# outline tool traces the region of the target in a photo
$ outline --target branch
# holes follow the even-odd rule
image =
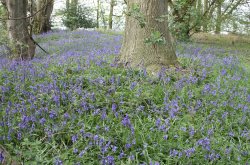
[[[216,0],[213,0],[206,11],[203,13],[202,17],[205,17],[214,4],[215,4]],[[195,23],[192,27],[189,28],[189,32],[195,28],[198,24],[199,23]],[[196,32],[194,32],[189,35],[191,36]]]
[[[227,17],[228,15],[232,14],[233,11],[239,6],[242,1],[243,0],[238,0],[234,6],[233,4],[233,7],[226,13],[227,10],[225,10],[223,14],[222,19]],[[230,6],[231,6],[231,5],[230,4]],[[227,7],[227,9],[228,9],[228,8]]]
[[[38,44],[33,38],[33,37],[30,36],[30,38],[33,42],[35,45],[36,45],[44,52],[48,55],[50,54]]]

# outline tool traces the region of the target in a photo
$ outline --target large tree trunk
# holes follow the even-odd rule
[[[170,35],[168,28],[168,21],[166,16],[168,13],[168,0],[127,0],[128,10],[130,10],[133,4],[138,4],[140,7],[140,12],[144,15],[146,23],[145,27],[141,28],[138,20],[137,20],[131,16],[126,16],[125,34],[121,51],[120,59],[120,63],[134,67],[145,67],[150,70],[160,69],[161,67],[165,67],[171,65],[177,64],[177,58],[171,42]],[[163,44],[155,44],[147,45],[144,43],[145,39],[150,37],[152,33],[156,31],[160,32],[162,37],[167,41]],[[165,16],[163,22],[156,19],[161,17],[161,16]]]
[[[35,49],[36,47],[28,31],[27,18],[27,0],[6,0],[6,6],[8,11],[9,19],[8,21],[7,19],[7,26],[9,38],[12,44],[13,50],[12,48],[12,53],[15,59],[28,60],[33,58],[35,53]]]
[[[110,3],[110,7],[109,20],[109,29],[112,29],[113,23],[113,15],[115,3],[115,0],[111,0]]]
[[[36,6],[36,10],[39,11],[37,14],[35,22],[34,31],[37,34],[43,33],[47,32],[51,30],[51,25],[50,21],[52,12],[53,10],[54,0],[38,0]]]

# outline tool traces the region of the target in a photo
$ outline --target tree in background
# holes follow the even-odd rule
[[[222,19],[221,21],[222,17],[222,0],[218,0],[217,3],[217,7],[216,22],[215,33],[218,34],[220,34],[221,30],[221,23]]]
[[[169,0],[170,8],[170,30],[178,39],[183,40],[189,39],[191,35],[196,32],[203,31],[203,32],[214,31],[219,34],[224,23],[230,19],[232,14],[241,6],[245,4],[250,4],[245,0],[232,0],[234,1],[226,0]]]
[[[158,70],[163,67],[177,64],[177,58],[171,42],[170,35],[168,27],[168,0],[127,0],[128,11],[126,16],[125,33],[120,56],[120,62],[126,66],[137,67],[146,67],[150,71],[154,71]]]
[[[54,0],[29,0],[31,1],[30,4],[31,5],[30,9],[30,13],[33,14],[34,12],[37,13],[34,18],[33,21],[34,21],[33,26],[33,30],[35,34],[39,34],[47,32],[51,30],[51,15],[53,10]]]
[[[97,0],[97,7],[96,11],[97,9],[96,18],[96,27],[99,28],[99,24],[100,12],[100,0]]]
[[[57,14],[58,15],[62,16],[63,18],[62,17],[63,24],[71,30],[75,30],[75,29],[84,27],[85,28],[91,28],[96,27],[96,24],[94,20],[92,19],[91,18],[92,9],[79,4],[77,0],[70,1],[68,0],[66,2],[66,8],[58,11]]]
[[[28,1],[26,0],[1,0],[2,4],[6,7],[8,14],[7,12],[8,17],[7,22],[7,29],[10,42],[11,46],[11,51],[13,58],[21,60],[28,60],[33,58],[35,53],[35,50],[36,46],[32,38],[29,33],[28,29],[27,12],[27,7]]]
[[[116,5],[116,1],[114,0],[110,0],[110,7],[109,18],[109,22],[108,20],[109,24],[109,29],[112,29],[113,25],[113,17],[114,13],[113,15],[114,11],[114,6]]]

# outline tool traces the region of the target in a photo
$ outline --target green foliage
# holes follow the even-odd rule
[[[159,45],[162,45],[166,43],[166,41],[164,37],[163,37],[161,32],[157,31],[153,31],[148,39],[147,37],[144,42],[147,44],[148,44],[157,45],[155,44]]]
[[[180,40],[184,41],[189,39],[191,33],[193,32],[200,31],[200,28],[202,24],[206,21],[201,15],[201,9],[194,7],[189,1],[183,0],[185,1],[176,1],[174,6],[171,9],[171,13],[169,19],[169,28],[172,34],[179,40]]]
[[[140,27],[143,28],[146,26],[146,21],[144,16],[142,12],[141,14],[140,7],[138,4],[132,4],[131,8],[130,9],[127,13],[127,15],[132,17],[136,19],[139,23]]]
[[[62,17],[63,24],[71,30],[74,30],[78,28],[92,28],[96,27],[96,23],[94,21],[91,17],[93,15],[90,15],[92,9],[84,6],[83,5],[79,5],[75,6],[76,5],[70,5],[68,9],[63,9],[58,11],[57,14],[57,15],[61,15]]]

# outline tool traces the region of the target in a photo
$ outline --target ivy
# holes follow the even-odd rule
[[[155,44],[159,45],[162,45],[166,43],[166,41],[165,37],[163,37],[161,32],[157,31],[153,31],[148,39],[147,37],[144,42],[147,44],[148,44],[157,45]]]
[[[144,16],[141,12],[140,10],[140,6],[137,4],[132,4],[131,8],[130,9],[127,13],[127,15],[132,17],[136,19],[139,23],[140,27],[143,28],[146,26],[146,21]]]

